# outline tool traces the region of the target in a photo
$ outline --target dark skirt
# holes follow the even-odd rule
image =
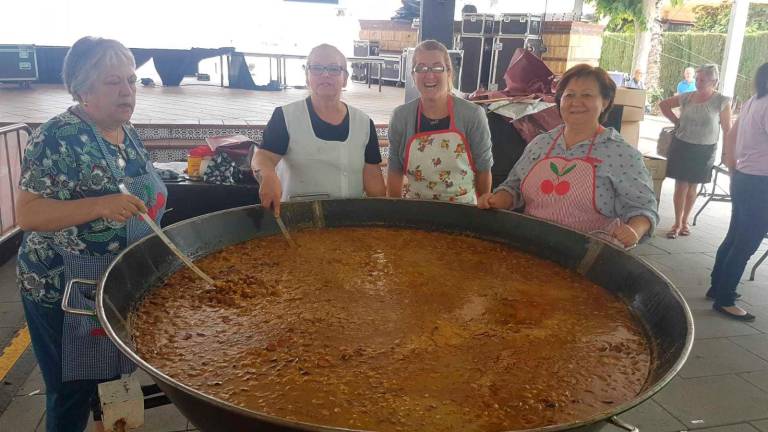
[[[710,183],[712,175],[712,169],[715,157],[716,144],[706,145],[698,144],[694,144],[681,140],[677,137],[673,137],[668,154],[667,170],[666,175],[667,177],[691,183]]]

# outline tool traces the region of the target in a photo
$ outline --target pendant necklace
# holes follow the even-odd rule
[[[116,145],[118,150],[118,154],[117,165],[121,170],[125,169],[127,156],[125,151],[125,147],[124,143],[120,139],[120,128],[118,128],[116,132]]]

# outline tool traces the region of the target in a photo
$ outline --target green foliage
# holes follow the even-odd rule
[[[600,66],[606,70],[611,71],[621,71],[629,73],[632,67],[633,54],[635,35],[626,33],[615,33],[605,32],[603,35],[603,43],[600,61]]]
[[[585,0],[586,3],[594,5],[597,14],[602,17],[610,17],[611,20],[608,26],[611,31],[627,31],[637,23],[640,27],[646,24],[645,16],[643,12],[643,0]],[[673,6],[682,4],[683,0],[670,0]]]
[[[662,34],[662,51],[660,69],[660,87],[664,93],[664,97],[669,97],[673,95],[680,80],[682,80],[683,68],[690,66],[696,66],[706,63],[722,64],[725,45],[725,36],[721,34],[703,33],[675,33],[669,32]]]
[[[607,16],[613,19],[629,19],[636,20],[640,23],[644,23],[644,17],[642,8],[643,0],[587,0],[586,3],[595,5],[596,12],[601,16]]]
[[[634,33],[635,29],[634,18],[627,16],[621,16],[617,17],[612,17],[608,23],[605,28],[606,31],[614,33]]]
[[[735,93],[742,102],[747,100],[754,92],[753,85],[754,76],[756,71],[763,63],[768,62],[768,32],[759,32],[745,35],[744,44],[742,50],[739,72],[739,77],[737,81]]]
[[[727,33],[728,25],[730,16],[731,6],[728,2],[724,2],[717,6],[705,5],[694,6],[693,10],[695,17],[695,22],[691,31],[707,33]]]
[[[682,78],[682,70],[687,66],[695,66],[705,63],[722,64],[726,39],[725,34],[697,33],[680,33],[668,32],[662,34],[662,47],[659,94],[649,95],[649,100],[666,98],[674,94],[677,84]],[[768,60],[768,32],[761,32],[747,35],[744,41],[735,93],[738,100],[743,102],[753,94],[752,81],[755,72],[759,66]],[[606,33],[603,38],[603,45],[600,62],[600,66],[607,70],[623,71],[629,73],[631,69],[634,36],[622,33]]]
[[[698,32],[719,33],[727,33],[731,10],[731,3],[724,2],[719,5],[714,6],[706,5],[700,5],[693,8],[696,19],[696,21],[692,31]],[[753,33],[763,31],[768,31],[768,5],[764,4],[751,4],[749,8],[746,32]]]

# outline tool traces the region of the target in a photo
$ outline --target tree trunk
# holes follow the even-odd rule
[[[633,67],[630,75],[634,70],[639,69],[646,75],[646,84],[649,84],[651,78],[650,71],[655,75],[655,81],[658,82],[658,65],[649,67],[649,57],[652,50],[652,35],[654,26],[659,28],[658,33],[660,33],[660,26],[658,22],[659,11],[662,0],[642,0],[643,13],[645,20],[645,25],[639,25],[636,20],[635,27],[635,47],[633,57]]]
[[[647,70],[645,83],[647,88],[654,89],[658,89],[660,82],[660,71],[662,47],[662,27],[661,22],[657,19],[655,19],[651,28],[651,38],[649,56],[647,63],[648,67]],[[660,7],[657,2],[657,8]]]

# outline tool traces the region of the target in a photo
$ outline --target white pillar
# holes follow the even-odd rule
[[[750,0],[734,0],[732,7],[724,56],[721,69],[720,86],[720,92],[728,96],[734,96],[737,76],[742,48],[747,22]]]

